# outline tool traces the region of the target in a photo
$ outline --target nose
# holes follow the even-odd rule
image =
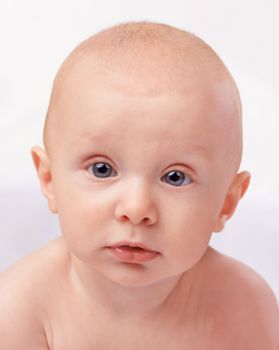
[[[143,224],[147,225],[151,225],[155,223],[157,219],[157,211],[154,202],[151,197],[150,190],[146,184],[139,181],[135,181],[134,183],[121,190],[120,198],[115,208],[115,217],[119,220],[123,222],[128,221],[136,225]]]

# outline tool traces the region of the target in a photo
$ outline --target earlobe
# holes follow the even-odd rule
[[[32,157],[38,177],[40,182],[41,190],[43,194],[47,199],[49,208],[53,213],[57,213],[57,210],[55,201],[55,197],[53,191],[52,177],[49,157],[48,156],[45,150],[40,147],[36,146],[31,149],[31,153]]]
[[[213,231],[218,232],[222,231],[224,227],[227,220],[232,216],[236,209],[237,205],[239,201],[244,195],[249,185],[251,176],[248,171],[244,171],[238,174],[237,174],[229,189],[225,198],[223,206],[216,223]]]

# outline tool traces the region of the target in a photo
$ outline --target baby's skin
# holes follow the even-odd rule
[[[164,350],[279,350],[278,326],[279,322],[278,308],[274,294],[264,280],[248,266],[211,248],[209,243],[212,233],[222,231],[227,220],[231,218],[250,181],[249,171],[239,171],[242,148],[241,119],[241,104],[237,88],[230,73],[212,49],[193,35],[168,26],[148,23],[133,23],[108,29],[85,41],[73,51],[60,68],[54,84],[44,132],[44,147],[32,147],[32,155],[42,191],[48,202],[49,209],[59,217],[61,236],[15,264],[0,274],[0,348],[4,350],[142,350],[158,348]],[[114,245],[134,245],[129,248],[115,248]],[[135,249],[139,245],[145,245],[145,250]]]

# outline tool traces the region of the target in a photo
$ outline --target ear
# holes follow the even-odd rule
[[[238,203],[245,193],[249,185],[251,176],[248,171],[244,171],[236,175],[226,195],[222,209],[219,215],[213,230],[215,232],[219,232],[223,230],[225,223],[234,213]]]
[[[31,149],[31,153],[36,170],[40,183],[42,194],[47,198],[48,202],[48,206],[51,212],[56,213],[57,213],[57,211],[53,189],[52,177],[49,157],[48,156],[45,150],[37,146],[36,146]]]

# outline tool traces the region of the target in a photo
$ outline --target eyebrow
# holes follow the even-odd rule
[[[105,131],[95,132],[94,134],[90,134],[85,131],[82,135],[82,140],[86,146],[91,145],[96,145],[101,148],[103,146],[109,145],[109,143],[111,139],[116,137],[114,133],[110,131]],[[184,144],[181,142],[180,144],[176,144],[176,148],[177,146],[179,150],[179,153],[189,152],[190,155],[194,153],[196,155],[204,159],[209,157],[209,153],[208,151],[205,147],[198,144]],[[70,144],[70,146],[72,146],[76,144],[80,144],[80,139],[81,138],[73,140]]]
[[[78,143],[80,143],[80,139],[84,140],[87,142],[94,143],[98,142],[102,143],[105,140],[114,136],[115,136],[114,134],[108,131],[105,132],[103,131],[93,134],[88,134],[87,132],[83,132],[79,138],[78,139],[74,139],[70,144],[71,145]]]

